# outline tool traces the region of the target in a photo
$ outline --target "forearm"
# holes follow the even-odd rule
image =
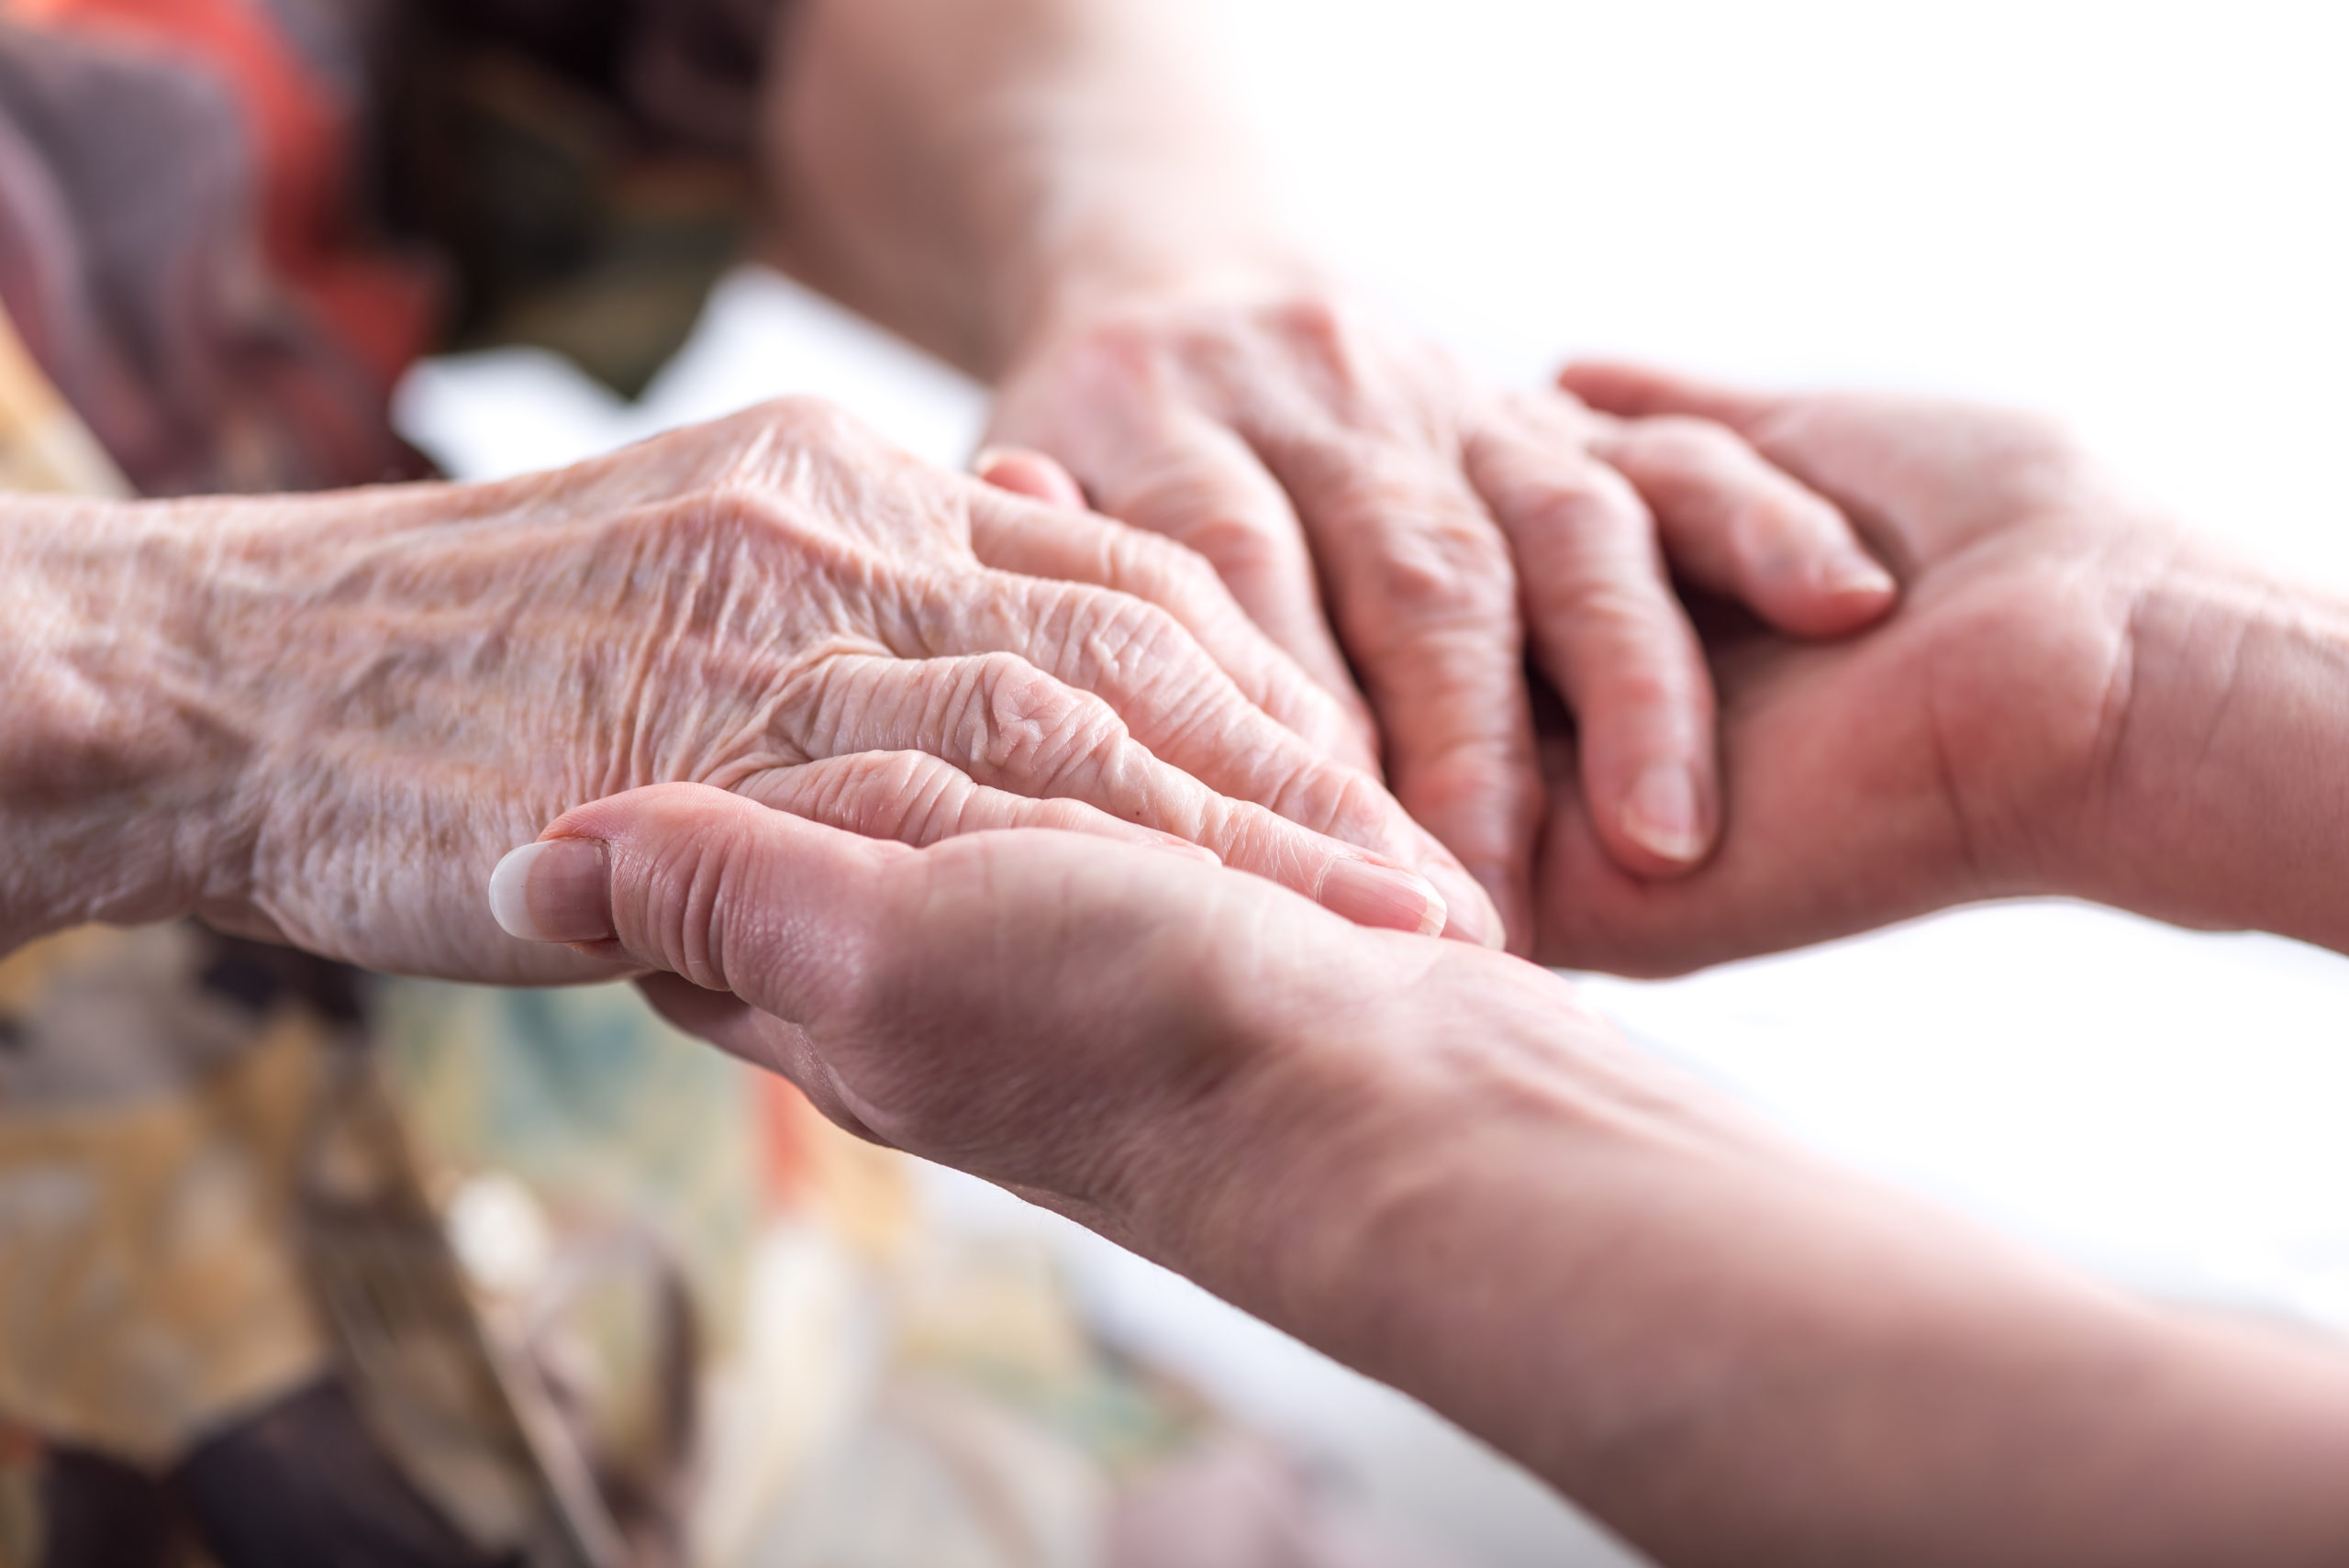
[[[2087,860],[2076,892],[2164,919],[2208,929],[2263,929],[2349,952],[2349,604],[2223,563],[2188,560],[2141,597],[2132,621],[2126,703],[2102,780],[2101,827],[2086,842]]]
[[[780,260],[820,288],[983,376],[992,376],[1043,318],[1077,309],[1097,293],[1287,271],[1297,264],[1269,218],[1248,161],[1187,60],[1175,12],[1144,0],[801,0],[777,41],[764,136]]]
[[[1174,1228],[1171,1262],[1311,1343],[1420,1397],[1517,1457],[1665,1562],[2176,1564],[2337,1562],[2349,1549],[2349,1367],[2318,1352],[2185,1326],[2099,1292],[1946,1218],[1809,1161],[1620,1047],[1558,1046],[1567,1008],[1453,996],[1424,1016],[1454,1020],[1397,1051],[1358,1037],[1331,1051],[1283,1108],[1254,1117],[1227,1147],[1251,1150],[1229,1184],[1199,1183]]]
[[[220,806],[239,762],[239,741],[209,699],[201,672],[202,615],[182,589],[195,577],[199,541],[176,522],[173,506],[9,497],[0,537],[0,683],[10,710],[0,730],[0,951],[66,925],[98,919],[132,923],[184,913],[201,899],[217,854]]]

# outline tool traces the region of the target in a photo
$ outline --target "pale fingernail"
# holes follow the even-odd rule
[[[1431,885],[1413,873],[1357,860],[1342,859],[1331,862],[1323,874],[1317,895],[1322,906],[1359,925],[1435,935],[1445,928],[1446,903]]]
[[[1865,595],[1877,596],[1895,592],[1898,584],[1881,564],[1864,555],[1854,553],[1840,555],[1821,563],[1814,580],[1824,594],[1837,596]]]
[[[971,473],[983,478],[993,469],[1013,454],[1006,449],[988,445],[980,449],[971,459]]]
[[[1704,843],[1698,822],[1698,793],[1696,776],[1685,764],[1668,762],[1653,762],[1640,776],[1627,798],[1622,819],[1623,831],[1633,840],[1660,858],[1675,862],[1693,862],[1703,852]]]
[[[537,942],[579,942],[608,940],[615,935],[610,912],[609,874],[604,845],[592,840],[561,839],[532,843],[515,850],[501,860],[489,881],[489,903],[499,927],[517,939]]]

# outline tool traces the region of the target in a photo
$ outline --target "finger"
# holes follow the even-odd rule
[[[1386,742],[1390,783],[1401,803],[1453,851],[1501,910],[1508,930],[1523,934],[1531,918],[1530,865],[1541,810],[1515,573],[1504,536],[1452,461],[1386,441],[1321,435],[1268,445],[1273,470],[1294,495],[1330,579],[1341,630],[1370,695]]]
[[[1890,609],[1898,591],[1893,577],[1865,550],[1841,510],[1769,463],[1726,427],[1686,416],[1658,416],[1619,422],[1594,437],[1590,450],[1627,479],[1653,511],[1665,552],[1676,573],[1708,590],[1744,604],[1768,623],[1790,635],[1820,638],[1844,635],[1874,622]]]
[[[1044,453],[1025,448],[989,447],[979,451],[972,461],[972,473],[983,482],[1011,494],[1019,495],[1060,509],[1083,511],[1089,507],[1082,488],[1066,468]]]
[[[813,759],[872,751],[919,751],[951,764],[977,784],[1030,798],[1079,801],[1114,817],[1203,846],[1231,865],[1281,883],[1357,923],[1432,933],[1445,928],[1445,900],[1424,878],[1366,850],[1353,848],[1249,801],[1228,798],[1137,742],[1108,701],[1065,684],[1013,653],[921,661],[842,656],[822,667],[810,702],[795,712],[789,741]],[[1234,704],[1299,752],[1304,745],[1241,700],[1225,681]],[[1304,753],[1317,766],[1343,771]]]
[[[725,791],[696,784],[662,784],[594,803],[564,815],[537,841],[506,855],[492,876],[488,898],[500,927],[523,940],[568,942],[624,958],[801,1023],[854,1006],[854,982],[876,937],[881,904],[877,892],[892,867],[915,851],[903,845],[860,837],[774,810]]]
[[[1481,891],[1449,851],[1367,773],[1330,760],[1251,703],[1172,616],[1130,596],[1080,584],[1006,576],[1001,593],[956,595],[932,620],[926,651],[935,655],[976,655],[1008,650],[1063,684],[1097,695],[1150,752],[1217,795],[1256,804],[1306,828],[1414,868],[1437,886],[1450,909],[1448,933],[1481,942],[1497,938],[1501,924]]]
[[[1208,561],[1248,616],[1341,706],[1372,753],[1377,749],[1374,724],[1325,614],[1313,558],[1286,494],[1243,440],[1221,424],[1187,411],[1169,417],[1153,429],[1151,439],[1085,475],[1096,504],[1102,512],[1187,546]]]
[[[1725,423],[1747,439],[1763,457],[1841,508],[1881,556],[1907,575],[2032,511],[2072,505],[2090,469],[2060,425],[2032,414],[1937,399],[1832,393],[1784,396],[1752,393],[1662,371],[1611,363],[1568,367],[1561,383],[1597,405],[1626,415],[1690,414]]]
[[[836,756],[754,776],[739,786],[736,792],[763,805],[861,835],[918,846],[975,832],[1026,828],[1077,832],[1173,851],[1211,862],[1219,859],[1213,851],[1173,835],[1116,817],[1075,800],[1028,798],[980,784],[947,762],[921,751],[892,751]]]
[[[1084,583],[1127,594],[1168,610],[1233,681],[1244,696],[1317,749],[1353,767],[1374,773],[1377,766],[1355,712],[1315,683],[1249,618],[1207,560],[1170,539],[1078,510],[981,504],[972,508],[972,540],[980,560],[994,567],[1030,577]],[[998,459],[996,472],[1017,465],[1016,459]]]
[[[1784,406],[1785,400],[1658,369],[1619,361],[1581,361],[1566,366],[1557,376],[1560,386],[1592,407],[1629,418],[1676,414],[1709,419],[1749,437]]]
[[[1699,644],[1671,589],[1647,510],[1622,477],[1562,441],[1534,440],[1515,420],[1488,426],[1469,443],[1468,470],[1505,526],[1519,562],[1536,660],[1575,715],[1583,780],[1609,851],[1626,870],[1648,876],[1677,874],[1700,862],[1715,840],[1719,820],[1713,692]]]

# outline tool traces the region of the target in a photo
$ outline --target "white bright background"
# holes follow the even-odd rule
[[[1213,0],[1205,6],[1236,108],[1257,125],[1293,221],[1401,308],[1499,378],[1530,383],[1569,351],[1633,352],[1760,382],[1954,391],[2053,409],[2186,517],[2286,572],[2349,588],[2349,13],[2342,5],[1731,3],[1728,0]],[[2185,935],[2077,906],[2033,905],[1969,910],[1871,938],[1662,984],[1589,982],[1633,1036],[1738,1089],[1819,1143],[2152,1294],[2349,1324],[2349,961],[2262,937]],[[826,392],[942,462],[964,456],[983,412],[978,391],[771,276],[745,272],[722,291],[696,342],[638,408],[623,408],[549,361],[508,354],[420,370],[402,404],[410,432],[461,473],[540,467],[783,391]],[[1110,1331],[1186,1367],[1243,1413],[1310,1448],[1373,1513],[1465,1565],[1626,1562],[1537,1488],[1419,1412],[1087,1238],[1063,1237],[1074,1272]],[[941,1181],[941,1211],[972,1225],[1030,1224],[969,1187]]]

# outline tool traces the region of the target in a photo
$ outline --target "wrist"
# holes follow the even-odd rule
[[[1557,976],[1503,955],[1420,943],[1431,961],[1401,975],[1355,973],[1253,1024],[1267,1068],[1182,1139],[1201,1156],[1150,1184],[1158,1207],[1140,1215],[1133,1243],[1220,1295],[1348,1364],[1419,1397],[1558,1483],[1586,1474],[1593,1452],[1679,1398],[1664,1387],[1685,1345],[1672,1338],[1672,1297],[1612,1262],[1632,1232],[1656,1231],[1667,1272],[1704,1273],[1712,1173],[1750,1164],[1766,1175],[1778,1151],[1688,1080],[1626,1046]]]
[[[2102,829],[2086,840],[2078,892],[2155,917],[2206,929],[2259,928],[2343,949],[2349,932],[2349,811],[2336,783],[2349,763],[2349,605],[2273,581],[2234,563],[2188,550],[2148,583],[2130,615],[2129,687],[2109,760]]]
[[[0,936],[9,946],[47,931],[94,920],[129,924],[173,917],[196,908],[215,875],[224,805],[233,794],[241,743],[221,718],[206,654],[209,637],[195,591],[204,575],[203,546],[171,503],[123,503],[15,497],[0,558],[0,672],[12,708],[0,745],[0,820],[6,820],[6,851],[0,851]]]

